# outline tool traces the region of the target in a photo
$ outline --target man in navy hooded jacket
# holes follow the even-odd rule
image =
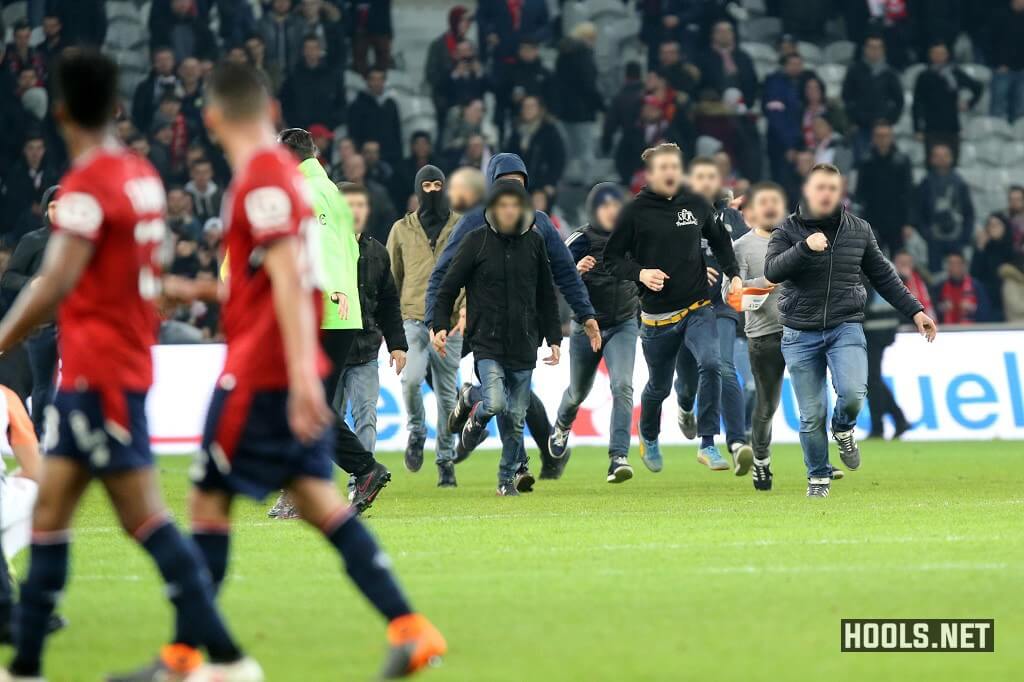
[[[572,310],[577,320],[582,324],[595,352],[600,349],[601,335],[587,290],[577,270],[573,258],[547,214],[541,211],[535,211],[535,228],[543,238],[555,284]],[[485,226],[482,205],[466,212],[455,227],[431,274],[426,295],[425,322],[430,326],[437,291],[462,240],[470,233]],[[557,478],[564,467],[564,459],[560,462],[550,457],[547,447],[547,441],[551,428],[541,401],[533,394],[527,417],[531,432],[541,448],[542,462],[541,478]],[[528,174],[524,162],[516,154],[498,153],[489,160],[485,175],[488,186],[499,178],[516,179],[528,187]],[[471,387],[463,386],[456,407],[449,420],[449,428],[454,432],[459,432],[475,401]],[[456,453],[456,463],[470,454],[463,451],[460,444]],[[534,425],[548,425],[544,433],[538,433]]]

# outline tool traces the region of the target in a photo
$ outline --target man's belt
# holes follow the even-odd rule
[[[642,323],[648,326],[658,327],[671,325],[679,322],[692,312],[706,306],[711,305],[711,300],[705,299],[696,302],[675,314],[667,318],[659,319],[646,319],[641,316]]]

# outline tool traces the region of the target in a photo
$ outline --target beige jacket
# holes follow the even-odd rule
[[[424,321],[425,300],[429,279],[437,259],[442,252],[461,214],[452,212],[432,250],[417,213],[408,213],[393,225],[387,243],[393,274],[400,299],[401,316],[405,320]],[[466,304],[464,291],[458,299],[455,310],[461,309]],[[451,320],[453,327],[458,321],[458,311]]]

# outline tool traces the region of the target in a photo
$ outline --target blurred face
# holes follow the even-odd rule
[[[354,143],[351,138],[346,138],[341,139],[338,145],[338,149],[339,157],[344,161],[356,154],[356,151]]]
[[[868,63],[875,64],[881,62],[885,57],[885,48],[883,40],[876,38],[870,38],[865,43],[863,47],[863,54],[864,58]]]
[[[524,122],[535,122],[540,116],[540,106],[538,100],[533,97],[528,97],[523,100],[521,107],[521,117]]]
[[[952,151],[944,145],[937,145],[933,147],[930,157],[931,166],[937,171],[942,172],[947,172],[952,168],[953,162],[953,158]]]
[[[37,82],[37,75],[33,69],[24,69],[18,75],[17,84],[19,91],[23,92],[35,86]]]
[[[930,63],[937,66],[942,66],[948,63],[949,57],[948,49],[943,45],[935,45],[930,48],[928,52]]]
[[[802,59],[798,56],[792,56],[785,61],[784,70],[787,76],[791,78],[795,78],[802,74],[803,70],[803,64]]]
[[[815,79],[811,78],[806,82],[804,90],[805,98],[807,102],[814,104],[820,103],[823,99],[823,95],[820,83]]]
[[[952,254],[946,257],[946,268],[949,275],[952,279],[959,280],[963,279],[966,274],[966,268],[964,258],[958,254]]]
[[[712,201],[716,198],[722,186],[722,180],[718,167],[713,164],[703,163],[691,167],[689,181],[692,190],[697,193]]]
[[[732,49],[735,45],[735,33],[731,23],[722,21],[716,24],[712,30],[712,43],[717,47],[721,49]]]
[[[907,252],[902,252],[895,255],[894,264],[897,271],[902,278],[907,279],[913,274],[914,268],[913,258]]]
[[[45,145],[42,139],[34,139],[29,141],[25,144],[24,151],[25,159],[29,166],[34,168],[38,166],[41,162],[45,153]]]
[[[607,199],[596,208],[595,216],[600,227],[608,232],[613,229],[619,214],[622,208],[622,202],[614,199]]]
[[[484,109],[483,102],[479,100],[474,100],[467,104],[463,110],[463,120],[470,125],[476,126],[481,124],[484,116]]]
[[[30,46],[29,45],[31,36],[31,29],[26,27],[17,30],[14,34],[14,39],[15,45],[18,50],[23,50]]]
[[[274,12],[280,15],[286,14],[290,11],[291,7],[291,0],[274,0],[272,7]]]
[[[316,67],[320,61],[322,49],[318,40],[313,39],[307,40],[303,43],[303,58],[308,67]]]
[[[133,151],[139,155],[144,157],[148,156],[150,149],[148,142],[145,137],[139,137],[132,141],[130,146]]]
[[[456,48],[456,60],[470,60],[475,56],[475,51],[472,43],[468,41],[461,41]]]
[[[547,212],[549,207],[549,202],[547,194],[542,190],[536,190],[531,193],[531,201],[533,209],[537,211]]]
[[[767,230],[775,229],[781,222],[785,216],[786,208],[786,199],[781,193],[775,190],[762,190],[755,195],[750,207],[751,219],[757,226]]]
[[[173,119],[180,113],[181,106],[180,102],[175,99],[170,99],[166,100],[162,100],[159,106],[159,110],[165,117]]]
[[[302,0],[300,10],[306,19],[310,21],[314,21],[318,19],[321,8],[321,0]]]
[[[648,166],[646,172],[647,182],[653,191],[664,196],[674,196],[682,184],[683,172],[681,156],[677,153],[664,152],[656,155],[649,159]]]
[[[662,119],[662,110],[658,105],[645,103],[642,108],[641,113],[641,119],[646,123],[655,123]]]
[[[163,145],[169,145],[173,138],[173,129],[169,126],[164,126],[156,131],[154,138],[156,141]]]
[[[721,151],[715,153],[712,158],[714,160],[720,174],[721,178],[728,178],[732,173],[731,157],[725,152]]]
[[[524,62],[531,63],[536,61],[539,56],[539,48],[537,45],[529,43],[522,43],[520,46],[518,51],[519,59]]]
[[[473,161],[478,161],[482,159],[484,151],[485,145],[483,138],[477,134],[469,138],[465,152],[467,158]]]
[[[361,234],[365,232],[368,221],[369,211],[369,205],[366,195],[362,193],[345,194],[348,204],[353,216],[354,225],[354,229],[357,234]]]
[[[363,157],[357,154],[352,154],[344,163],[343,168],[346,179],[351,182],[362,183],[365,177],[366,167]]]
[[[54,37],[58,36],[62,28],[60,18],[49,16],[43,18],[43,28],[44,34],[48,37]]]
[[[492,209],[498,231],[504,234],[514,234],[519,228],[523,207],[519,198],[513,195],[503,195],[497,199]]]
[[[169,213],[176,216],[180,216],[189,212],[190,208],[190,201],[187,193],[179,189],[172,189],[167,194],[167,204]]]
[[[370,92],[376,96],[382,95],[385,85],[385,76],[383,72],[379,71],[371,71],[367,77],[367,86]]]
[[[213,174],[211,165],[208,163],[198,163],[192,166],[191,174],[191,178],[196,185],[201,188],[204,188],[211,182]]]
[[[674,42],[662,43],[659,48],[659,63],[663,66],[670,66],[678,63],[681,58],[680,47],[678,43]]]
[[[817,171],[811,174],[807,179],[804,185],[804,199],[811,213],[816,216],[824,216],[833,213],[839,206],[842,194],[842,181],[839,175],[821,171]]]
[[[428,158],[432,152],[432,146],[430,140],[424,137],[418,137],[412,144],[411,148],[414,155],[420,158]]]
[[[378,142],[374,141],[369,141],[364,144],[362,152],[363,158],[367,165],[374,165],[380,161],[380,146]]]
[[[253,62],[258,63],[262,62],[265,52],[265,47],[263,41],[258,38],[251,38],[245,43],[248,54]]]
[[[168,50],[160,50],[155,54],[153,59],[154,69],[157,73],[163,76],[172,75],[175,63],[173,53]]]
[[[1002,240],[1006,233],[1006,225],[998,218],[994,216],[990,216],[986,223],[985,230],[990,239],[997,240]]]
[[[813,135],[818,142],[824,141],[830,138],[832,134],[832,128],[825,118],[819,117],[814,120],[812,125]]]
[[[240,47],[233,47],[227,54],[225,58],[228,62],[243,65],[249,62],[248,54],[244,48]],[[183,76],[183,80],[185,80]]]
[[[462,36],[467,34],[469,30],[472,25],[473,20],[473,16],[467,12],[460,20],[458,26],[459,35]]]
[[[1024,191],[1016,189],[1010,191],[1008,194],[1008,206],[1011,213],[1016,214],[1024,211]]]
[[[48,219],[51,224],[55,221],[56,217],[57,202],[54,200],[48,203],[46,211]]]
[[[465,174],[457,171],[449,180],[448,194],[450,204],[453,210],[460,212],[464,212],[478,203],[480,198],[478,193],[467,179]]]
[[[174,13],[180,16],[188,14],[191,9],[192,4],[192,0],[172,0],[171,6]]]
[[[889,152],[893,144],[893,131],[891,127],[881,125],[875,127],[872,134],[872,143],[875,148],[884,154]]]
[[[183,60],[179,68],[179,76],[184,82],[189,83],[197,81],[201,76],[201,67],[198,59],[190,57]]]
[[[795,164],[798,174],[802,177],[807,175],[814,164],[814,156],[812,152],[806,150],[798,151]]]

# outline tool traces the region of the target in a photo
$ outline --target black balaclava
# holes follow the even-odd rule
[[[450,209],[446,185],[438,192],[424,192],[421,185],[425,182],[434,181],[445,183],[445,175],[438,167],[429,164],[422,167],[415,176],[415,190],[419,205],[417,213],[423,228],[429,239],[431,246],[435,245],[437,239],[448,220],[450,215]]]

